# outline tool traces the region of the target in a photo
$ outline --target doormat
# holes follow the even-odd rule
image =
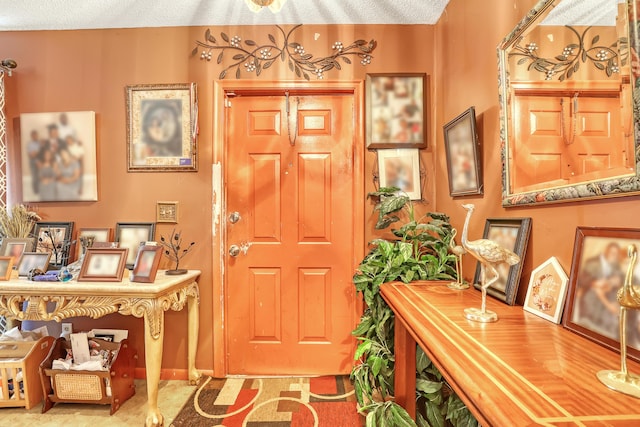
[[[306,378],[237,378],[217,379],[210,377],[202,377],[196,390],[170,425],[173,427],[312,427],[363,427],[365,418],[357,412],[354,392],[348,376],[323,376]]]

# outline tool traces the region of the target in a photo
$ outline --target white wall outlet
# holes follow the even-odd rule
[[[70,334],[73,332],[73,328],[72,323],[62,323],[62,334]]]

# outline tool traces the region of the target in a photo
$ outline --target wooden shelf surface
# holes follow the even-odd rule
[[[520,426],[531,425],[566,426],[640,426],[640,400],[608,389],[595,377],[600,369],[620,369],[619,355],[554,324],[525,311],[519,306],[509,306],[489,296],[486,307],[498,314],[498,322],[485,324],[469,321],[464,316],[463,309],[469,307],[480,307],[480,292],[473,289],[462,291],[451,290],[441,282],[425,282],[417,284],[390,283],[381,286],[381,293],[396,315],[396,399],[411,412],[415,411],[415,341],[424,350],[483,426]],[[630,372],[640,374],[640,365],[629,362]]]

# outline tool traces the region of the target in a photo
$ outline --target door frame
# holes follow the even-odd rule
[[[213,99],[213,144],[212,193],[213,222],[212,226],[213,262],[212,282],[213,310],[213,373],[215,377],[224,377],[228,375],[227,356],[226,316],[225,298],[226,280],[225,271],[227,251],[226,224],[227,213],[226,202],[226,169],[227,109],[225,105],[228,100],[227,95],[279,95],[288,90],[293,94],[305,95],[320,94],[334,95],[339,94],[347,94],[353,96],[353,140],[352,144],[353,166],[353,195],[355,199],[353,218],[353,248],[352,262],[354,271],[364,255],[364,229],[365,225],[364,210],[365,191],[364,180],[364,84],[363,80],[345,81],[315,81],[311,82],[289,81],[276,81],[238,80],[236,81],[215,81]],[[362,302],[357,298],[354,305],[354,320],[362,313]]]

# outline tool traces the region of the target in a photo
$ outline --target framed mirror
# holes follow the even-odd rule
[[[502,202],[505,207],[622,196],[640,192],[639,160],[640,96],[636,87],[640,82],[640,69],[637,52],[640,47],[637,16],[640,11],[640,0],[540,0],[498,47],[500,112],[503,173],[503,187]]]

